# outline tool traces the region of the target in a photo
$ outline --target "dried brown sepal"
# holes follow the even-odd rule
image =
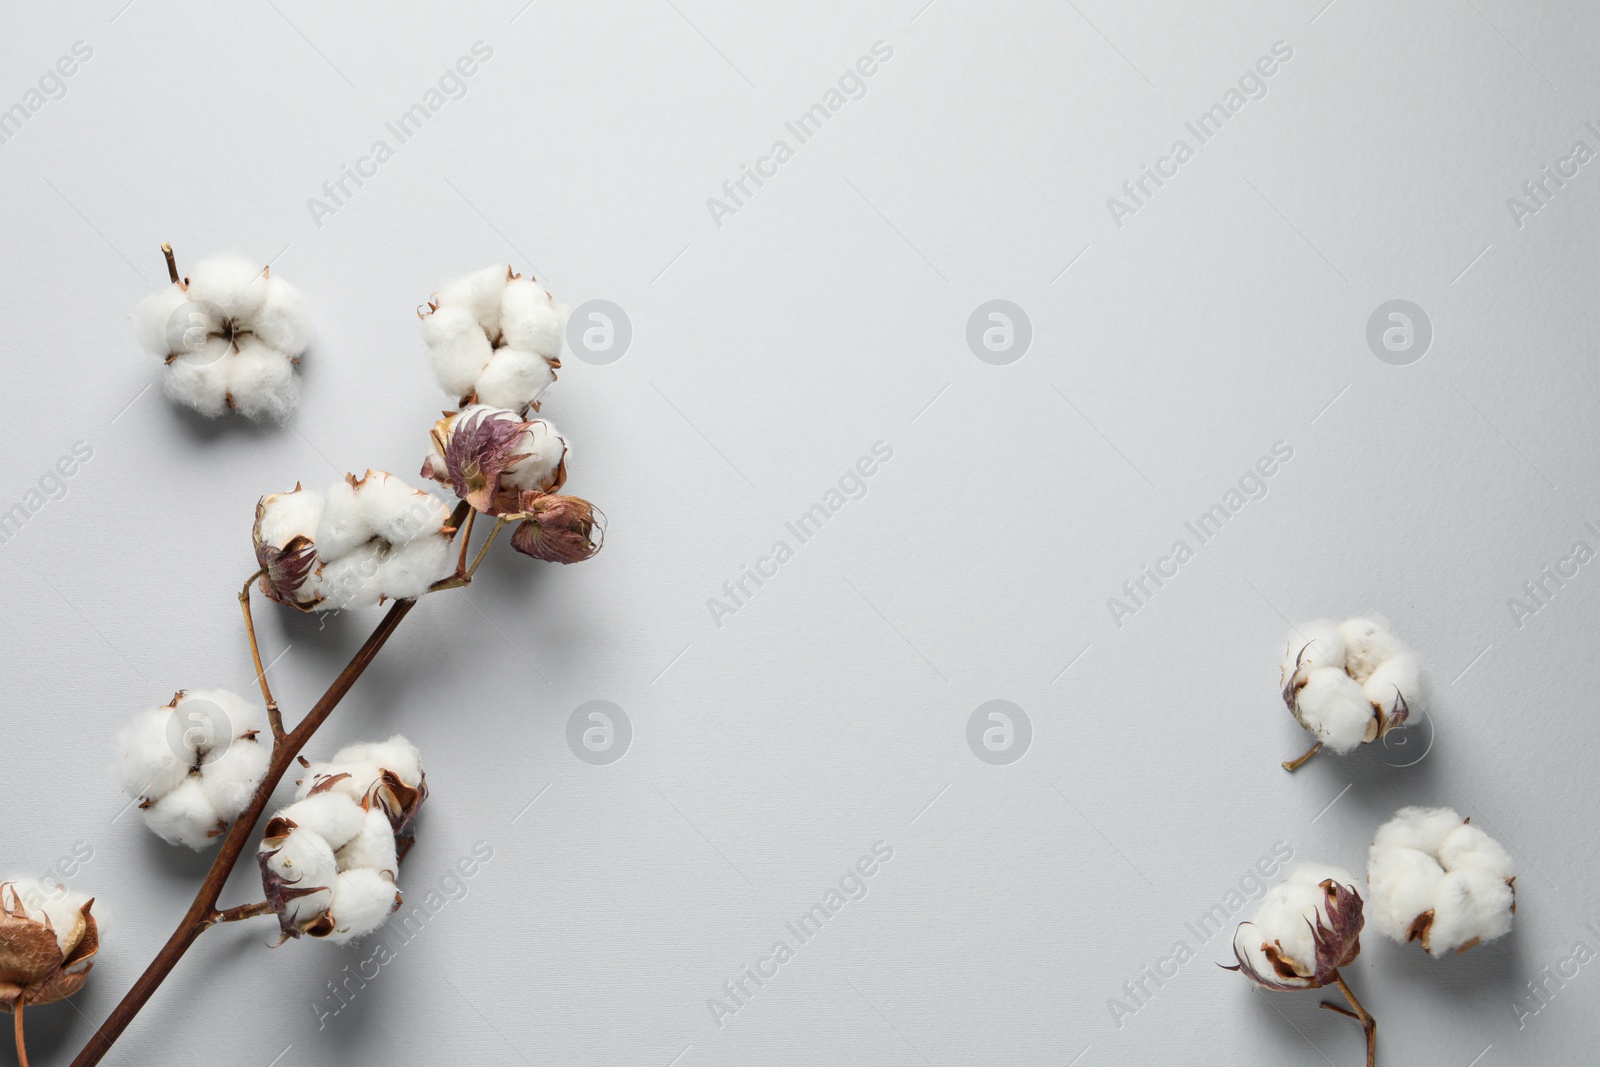
[[[1401,727],[1408,721],[1410,714],[1409,705],[1403,694],[1397,691],[1394,708],[1392,712],[1385,714],[1381,705],[1374,703],[1374,707],[1379,723],[1378,737],[1382,737],[1392,730]]]
[[[41,921],[30,917],[16,893],[14,883],[0,883],[0,890],[11,888],[11,906],[0,909],[0,1007],[12,1012],[18,1008],[51,1003],[72,995],[82,987],[98,950],[98,929],[91,911],[93,899],[83,905],[63,947],[48,917]]]
[[[1424,951],[1431,953],[1430,942],[1430,935],[1435,916],[1435,912],[1431,909],[1418,915],[1412,922],[1407,931],[1406,942],[1420,941]]]
[[[318,778],[315,783],[308,791],[308,797],[331,790],[339,781],[352,777],[347,771],[336,774]]]
[[[1305,650],[1310,647],[1311,642],[1307,642],[1296,656],[1296,669],[1292,672],[1285,683],[1281,695],[1287,709],[1293,713],[1296,709],[1296,692],[1306,684],[1306,680],[1302,675],[1300,671]]]
[[[516,453],[516,449],[529,425],[519,420],[487,418],[485,412],[478,412],[458,424],[445,437],[436,425],[434,435],[444,454],[447,480],[458,496],[480,512],[498,513],[496,505],[506,494],[500,479],[509,467],[527,457],[527,453]]]
[[[428,795],[426,773],[422,774],[415,788],[408,786],[390,771],[384,770],[380,779],[368,793],[366,806],[376,803],[382,808],[389,820],[398,842],[420,810]]]
[[[568,564],[589,559],[603,547],[605,530],[605,515],[591,503],[581,498],[529,491],[522,493],[519,512],[514,516],[523,519],[512,535],[512,546],[517,551],[545,561]]]

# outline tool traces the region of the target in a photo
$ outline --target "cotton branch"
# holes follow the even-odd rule
[[[69,1067],[93,1067],[102,1059],[201,934],[218,920],[216,903],[233,868],[246,849],[277,785],[295,762],[296,757],[376,657],[394,631],[415,606],[416,600],[397,600],[358,651],[295,729],[273,740],[271,764],[246,809],[229,828],[214,861],[192,903],[166,944],[76,1057]],[[451,526],[459,528],[471,506],[462,501],[451,518]]]

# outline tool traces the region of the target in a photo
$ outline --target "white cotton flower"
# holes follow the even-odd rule
[[[1297,721],[1317,738],[1317,745],[1303,756],[1283,764],[1293,771],[1323,747],[1342,755],[1383,736],[1425,712],[1430,689],[1418,655],[1379,623],[1358,617],[1336,625],[1326,619],[1299,627],[1289,636],[1280,670],[1283,699]]]
[[[509,267],[494,265],[479,270],[444,285],[437,294],[437,302],[440,307],[460,307],[472,314],[490,341],[498,340],[500,332],[500,312],[504,291],[513,274]]]
[[[257,738],[262,707],[224,689],[200,689],[178,692],[169,704],[137,713],[116,738],[117,774],[123,790],[137,800],[146,825],[166,841],[199,850],[209,846],[243,810],[263,780],[270,758],[270,749]]]
[[[329,791],[310,795],[291,804],[278,812],[277,817],[289,820],[297,826],[320,836],[335,853],[360,833],[366,813],[358,802],[341,793]]]
[[[549,293],[531,279],[515,279],[506,284],[502,300],[500,324],[504,346],[531,352],[550,360],[558,360],[567,318],[567,309],[554,303]]]
[[[1382,661],[1368,676],[1361,685],[1369,701],[1386,716],[1393,716],[1402,705],[1408,710],[1419,710],[1427,703],[1428,689],[1419,659],[1414,652],[1406,651],[1396,653]]]
[[[1404,808],[1378,831],[1369,853],[1368,878],[1375,925],[1380,933],[1398,942],[1420,941],[1425,951],[1436,957],[1456,953],[1505,935],[1510,929],[1515,908],[1515,875],[1511,858],[1502,846],[1451,809]]]
[[[278,351],[252,335],[238,339],[231,358],[218,362],[227,369],[227,396],[240,413],[253,419],[268,417],[279,422],[286,421],[297,405],[300,391],[300,381],[294,370],[294,363]]]
[[[554,371],[546,358],[532,351],[518,348],[504,347],[496,350],[486,367],[476,380],[474,391],[479,402],[489,406],[501,408],[524,408],[537,401],[556,378]]]
[[[1344,639],[1346,648],[1346,670],[1359,682],[1365,682],[1378,666],[1393,655],[1410,651],[1407,646],[1390,632],[1384,624],[1370,619],[1354,618],[1340,624],[1339,630]]]
[[[524,278],[497,264],[448,283],[436,293],[421,318],[422,339],[439,386],[464,406],[479,402],[519,413],[539,407],[539,400],[555,378],[566,321],[566,307],[554,305],[549,293],[531,278]]]
[[[469,310],[461,307],[441,307],[421,320],[421,331],[434,373],[440,386],[453,397],[465,396],[471,393],[477,380],[492,359],[493,348],[482,328]]]
[[[226,831],[226,825],[206,795],[198,775],[191,775],[170,792],[140,807],[146,826],[170,844],[186,846],[196,851],[204,850]]]
[[[1359,951],[1358,937],[1363,923],[1362,901],[1354,878],[1345,870],[1323,864],[1300,863],[1289,869],[1284,881],[1266,891],[1252,919],[1241,924],[1235,932],[1234,947],[1239,967],[1258,984],[1277,990],[1316,988],[1331,982],[1334,970],[1351,962]],[[1322,931],[1323,946],[1319,952],[1318,931]]]
[[[227,364],[222,358],[198,362],[185,355],[174,357],[167,365],[167,370],[163,380],[163,390],[169,399],[182,404],[208,417],[217,417],[227,410],[229,398],[227,372]]]
[[[253,419],[287,420],[298,403],[300,384],[295,368],[310,339],[310,324],[300,292],[253,261],[235,256],[220,256],[199,262],[187,279],[174,282],[141,301],[134,314],[134,331],[141,345],[166,361],[164,389],[170,398],[212,418],[231,408]]]
[[[1300,723],[1331,751],[1341,754],[1351,751],[1368,739],[1377,727],[1372,707],[1361,687],[1340,668],[1322,667],[1302,674],[1295,700],[1295,707]]]
[[[386,813],[377,805],[363,812],[363,820],[360,830],[335,852],[339,871],[366,868],[397,874],[398,862],[395,833]]]
[[[361,479],[348,476],[320,494],[302,490],[268,495],[259,502],[253,536],[258,561],[265,572],[260,587],[267,597],[306,612],[375,606],[389,599],[410,599],[421,595],[451,571],[449,509],[437,496],[413,488],[387,472],[368,470]]]
[[[334,943],[342,945],[377,930],[402,903],[392,872],[357,868],[337,874],[328,911],[334,927],[327,938]]]
[[[311,936],[342,944],[376,930],[401,903],[394,881],[402,858],[411,841],[410,823],[428,793],[419,753],[407,739],[397,736],[385,742],[351,745],[337,753],[333,760],[309,764],[296,789],[297,799],[269,821],[258,855],[268,901],[278,914],[285,937]]]

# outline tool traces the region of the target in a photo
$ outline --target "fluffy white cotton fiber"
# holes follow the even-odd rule
[[[1337,624],[1325,619],[1299,626],[1287,637],[1279,674],[1284,699],[1297,720],[1328,750],[1343,755],[1424,713],[1430,689],[1418,655],[1379,623],[1370,619],[1356,618]],[[1291,771],[1304,759],[1285,764]]]
[[[1400,942],[1415,940],[1433,957],[1448,955],[1503,936],[1510,930],[1515,906],[1515,872],[1509,855],[1501,845],[1450,808],[1404,808],[1379,830],[1368,854],[1369,899],[1375,926],[1382,935]]]
[[[135,335],[142,346],[165,360],[164,389],[170,398],[212,418],[232,409],[253,419],[287,420],[299,402],[300,382],[295,369],[312,332],[303,297],[295,288],[255,262],[238,256],[221,256],[200,261],[186,280],[172,283],[141,301],[133,316]]]
[[[270,756],[268,746],[256,738],[263,709],[226,689],[204,689],[180,692],[169,705],[138,712],[119,734],[115,743],[118,779],[125,792],[138,801],[145,823],[166,841],[199,850],[211,844],[248,803],[264,776]]]
[[[547,291],[531,278],[522,278],[503,265],[494,265],[447,283],[436,293],[421,321],[422,339],[439,386],[463,405],[480,403],[521,413],[537,408],[544,392],[554,382],[566,323],[566,307],[555,305]]]
[[[269,596],[304,610],[316,611],[375,606],[387,599],[410,599],[424,594],[451,570],[448,506],[436,496],[413,488],[388,472],[368,470],[362,478],[346,477],[319,494],[301,489],[266,496],[258,506],[254,535],[258,558],[269,572],[262,582]],[[298,537],[305,538],[298,551],[308,556],[300,572],[277,561],[277,556]]]
[[[413,817],[426,794],[420,755],[407,739],[397,736],[387,741],[348,746],[330,761],[311,763],[298,784],[296,801],[276,814],[259,849],[264,887],[286,935],[321,937],[340,945],[376,930],[401,902],[395,881],[399,865],[397,835]],[[410,807],[397,813],[396,782]],[[308,887],[317,890],[310,898],[300,894]]]

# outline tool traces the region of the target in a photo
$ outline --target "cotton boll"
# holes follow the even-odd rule
[[[1247,952],[1261,973],[1272,974],[1273,968],[1262,952],[1261,943],[1277,943],[1303,974],[1311,974],[1316,954],[1313,927],[1319,923],[1332,926],[1326,907],[1326,895],[1321,888],[1322,881],[1331,880],[1339,885],[1355,887],[1357,883],[1345,870],[1327,865],[1302,863],[1296,865],[1287,872],[1285,881],[1269,889],[1260,902],[1255,917],[1236,934],[1236,946],[1243,952]]]
[[[1428,935],[1428,951],[1435,956],[1443,956],[1464,949],[1474,943],[1491,941],[1509,932],[1512,922],[1513,890],[1504,880],[1482,870],[1467,869],[1448,872],[1438,884],[1433,920]]]
[[[170,399],[209,417],[221,415],[227,408],[227,356],[198,363],[192,356],[180,355],[167,364],[163,373],[163,390]]]
[[[525,453],[526,457],[507,468],[501,479],[502,484],[510,488],[549,490],[557,487],[569,449],[565,440],[550,422],[540,419],[530,420],[529,428],[517,448],[517,453]]]
[[[269,747],[254,738],[240,737],[235,739],[220,753],[203,766],[200,777],[202,787],[210,803],[224,821],[231,822],[244,810],[262,781],[270,761]]]
[[[263,507],[259,521],[258,534],[262,543],[282,548],[297,535],[314,539],[323,508],[324,500],[322,493],[310,490],[298,489],[290,492],[272,494],[263,499]]]
[[[1374,726],[1373,710],[1360,686],[1340,669],[1325,666],[1303,674],[1304,684],[1293,694],[1296,718],[1330,750],[1342,754],[1351,751],[1368,739],[1369,730]]]
[[[536,352],[512,347],[496,349],[487,367],[477,379],[474,390],[479,400],[488,405],[519,411],[538,401],[545,391],[555,380],[554,371],[545,358]]]
[[[354,869],[337,874],[329,909],[334,921],[334,929],[327,937],[336,944],[343,944],[377,930],[400,904],[400,897],[390,876],[382,872],[369,869]]]
[[[168,794],[183,782],[198,757],[194,748],[187,744],[180,731],[172,731],[172,711],[170,707],[157,707],[140,712],[122,729],[116,740],[117,772],[120,785],[129,796],[153,799]],[[174,751],[174,736],[179,749]]]
[[[366,523],[375,535],[392,544],[397,545],[438,533],[449,517],[449,508],[434,495],[413,488],[400,479],[386,472],[369,470],[356,489],[356,498]]]
[[[181,844],[198,851],[209,847],[226,827],[207,797],[198,775],[192,775],[141,812],[148,827],[170,844]]]
[[[461,397],[470,393],[476,380],[488,364],[492,355],[492,347],[482,328],[469,309],[461,307],[441,307],[421,320],[421,332],[437,382],[452,397]]]
[[[311,795],[290,805],[279,812],[277,817],[286,819],[302,829],[310,831],[325,840],[331,849],[337,850],[356,836],[362,830],[365,814],[357,802],[339,792],[329,791]]]
[[[232,319],[248,319],[261,309],[267,294],[266,276],[262,266],[250,260],[236,256],[218,256],[203,260],[195,265],[188,279],[190,299],[208,301],[218,306],[226,317]]]
[[[1379,706],[1386,717],[1393,714],[1402,695],[1406,706],[1413,713],[1420,712],[1425,706],[1428,695],[1419,659],[1413,652],[1395,653],[1377,666],[1362,685],[1369,701]]]
[[[1379,828],[1374,839],[1374,845],[1390,845],[1414,849],[1436,857],[1444,841],[1451,832],[1463,825],[1463,818],[1452,809],[1440,808],[1407,807],[1398,811],[1394,817]]]
[[[1481,871],[1503,881],[1512,877],[1514,872],[1512,860],[1502,845],[1476,826],[1463,824],[1450,832],[1439,845],[1438,856],[1440,864],[1448,871],[1473,869]]]
[[[134,330],[140,345],[153,354],[166,357],[174,351],[169,333],[169,326],[173,313],[190,300],[189,295],[177,282],[143,298],[135,310],[133,318]]]
[[[374,540],[331,562],[324,564],[318,588],[326,599],[318,606],[321,610],[370,607],[378,605],[384,593],[382,587],[383,565],[387,552],[387,546]]]
[[[305,349],[309,341],[311,328],[303,297],[298,289],[269,272],[265,280],[265,299],[250,324],[252,331],[268,345],[289,357],[298,357]]]
[[[554,306],[548,293],[536,283],[528,279],[516,279],[505,286],[502,302],[500,325],[503,343],[511,347],[530,351],[547,359],[554,359],[560,356],[565,317],[564,310]]]
[[[362,828],[352,839],[336,851],[336,860],[340,871],[364,868],[395,873],[399,868],[393,828],[386,814],[379,806],[365,812]]]
[[[1370,619],[1354,618],[1340,624],[1339,630],[1344,639],[1346,650],[1345,670],[1358,682],[1365,682],[1380,664],[1394,655],[1411,650],[1381,623]]]
[[[339,751],[334,758],[336,762],[362,762],[391,772],[405,784],[413,788],[418,786],[422,777],[420,750],[403,735],[396,735],[383,742],[368,742],[349,745]]]
[[[253,419],[268,417],[279,422],[287,420],[297,406],[300,390],[300,380],[294,372],[293,364],[287,356],[255,337],[245,336],[240,339],[236,352],[226,360],[227,392],[236,410]]]
[[[433,583],[447,576],[452,570],[451,548],[453,543],[445,536],[435,534],[392,548],[383,559],[381,573],[377,580],[385,596],[394,599],[416,598],[426,593]]]
[[[1298,668],[1309,670],[1330,666],[1343,668],[1345,657],[1345,644],[1336,624],[1329,620],[1319,620],[1296,628],[1285,639],[1286,652],[1281,668],[1281,684],[1286,684]]]
[[[501,301],[509,279],[510,271],[505,265],[495,265],[475,272],[443,286],[436,297],[440,308],[458,308],[466,310],[471,314],[488,340],[498,339],[500,333]]]
[[[1370,915],[1379,935],[1404,943],[1416,917],[1431,909],[1441,881],[1446,874],[1439,864],[1426,853],[1411,848],[1391,845],[1375,845],[1369,850],[1368,879],[1370,890],[1368,900]]]
[[[330,486],[324,495],[323,506],[314,539],[319,557],[326,561],[338,560],[371,541],[375,533],[359,500],[356,488],[348,479],[341,479]]]

